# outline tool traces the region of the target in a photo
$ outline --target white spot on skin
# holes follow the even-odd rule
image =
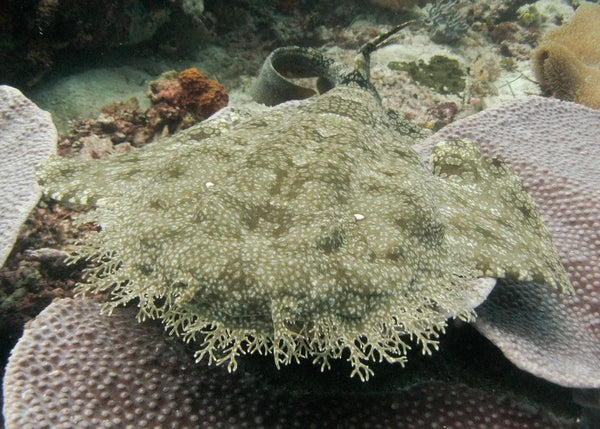
[[[355,221],[360,221],[364,219],[365,217],[364,215],[357,213],[356,213],[352,216],[354,216]]]
[[[214,183],[209,181],[210,182],[206,182],[205,185],[206,188],[210,188],[214,186]]]

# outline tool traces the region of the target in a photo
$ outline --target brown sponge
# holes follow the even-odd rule
[[[533,68],[537,79],[544,93],[566,100],[577,102],[600,110],[600,44],[600,5],[594,4],[586,4],[579,7],[572,21],[547,34],[533,55]]]

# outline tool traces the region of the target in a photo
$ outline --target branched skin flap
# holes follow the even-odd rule
[[[332,358],[348,357],[355,375],[366,381],[373,372],[367,364],[374,361],[404,362],[410,338],[429,354],[448,317],[473,318],[475,283],[481,277],[530,278],[567,291],[570,287],[537,209],[515,174],[501,162],[483,159],[474,144],[462,141],[441,143],[432,156],[432,167],[423,164],[402,136],[390,124],[371,95],[362,89],[338,87],[316,98],[255,111],[236,123],[219,117],[134,152],[99,161],[53,159],[40,169],[40,182],[47,195],[57,199],[88,203],[97,207],[82,220],[98,222],[103,228],[79,249],[78,256],[96,261],[88,282],[80,287],[83,293],[109,291],[113,298],[108,309],[139,298],[140,317],[159,318],[180,337],[199,340],[198,358],[236,369],[236,356],[243,353],[272,353],[277,366],[307,357],[325,369]]]

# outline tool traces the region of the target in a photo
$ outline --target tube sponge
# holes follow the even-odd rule
[[[600,109],[600,49],[600,5],[594,4],[584,4],[578,8],[572,21],[547,34],[533,55],[533,68],[542,90],[546,93],[561,99],[577,102],[596,109]]]

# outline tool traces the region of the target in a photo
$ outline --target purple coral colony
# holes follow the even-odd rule
[[[0,424],[12,428],[336,428],[600,428],[600,4],[590,0],[351,0],[103,1],[9,0],[0,10],[0,371],[3,377]],[[187,212],[201,234],[181,232]],[[312,148],[312,138],[349,150]],[[313,213],[284,208],[286,204],[314,206]],[[399,174],[407,187],[386,182]],[[304,151],[293,152],[300,134]],[[225,190],[244,189],[241,197]]]

